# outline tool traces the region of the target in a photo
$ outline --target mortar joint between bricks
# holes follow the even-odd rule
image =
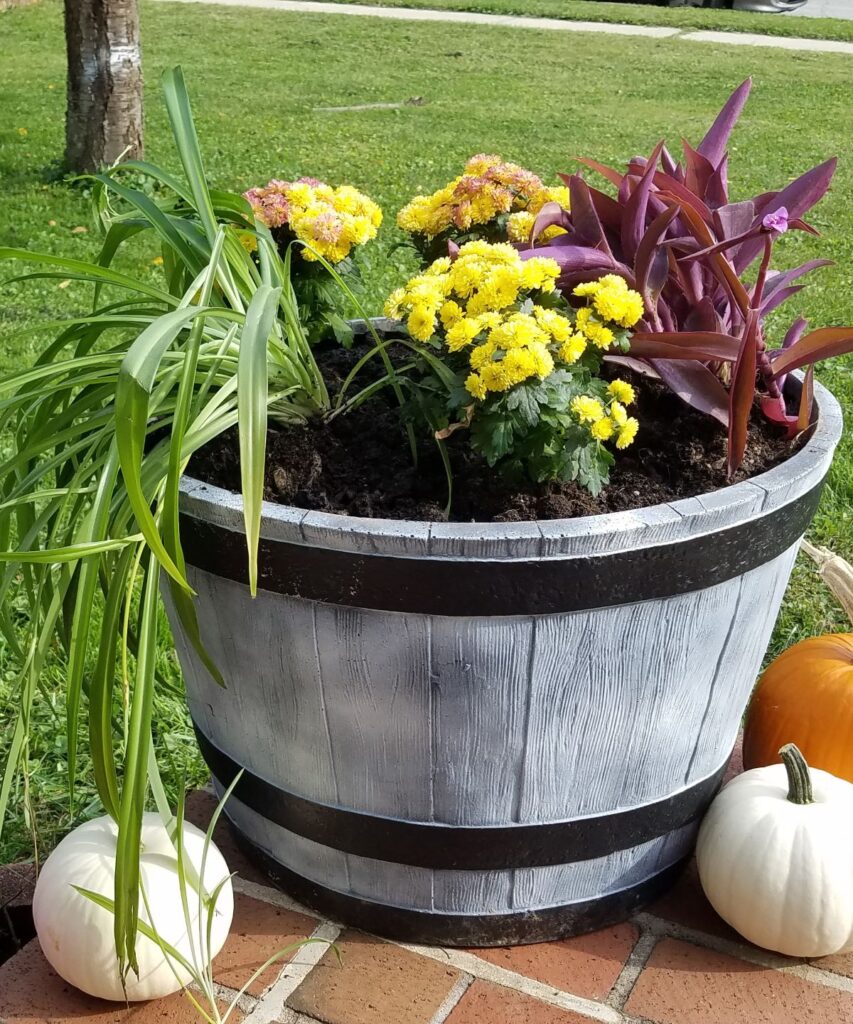
[[[662,919],[646,913],[640,913],[632,920],[637,926],[649,931],[658,939],[671,938],[732,957],[736,959],[785,974],[793,975],[826,988],[831,988],[847,993],[853,993],[853,978],[831,972],[809,962],[795,959],[750,945],[745,942],[716,936]]]
[[[646,966],[660,937],[650,930],[641,928],[639,936],[632,950],[624,964],[605,1002],[620,1012],[627,1002],[635,985]]]

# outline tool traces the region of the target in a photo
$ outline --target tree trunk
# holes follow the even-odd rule
[[[68,92],[66,126],[66,162],[70,170],[81,172],[95,171],[122,158],[142,157],[142,83],[137,0],[65,0],[65,20],[68,66]]]

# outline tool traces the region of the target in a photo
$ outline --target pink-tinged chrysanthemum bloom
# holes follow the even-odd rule
[[[456,185],[453,194],[455,198],[462,200],[466,197],[475,196],[483,189],[487,182],[486,176],[473,176],[467,175],[462,177]]]
[[[453,220],[456,226],[462,230],[466,230],[471,226],[472,218],[471,204],[470,200],[464,199],[456,206],[453,212]]]
[[[269,227],[274,228],[280,227],[287,223],[289,216],[290,208],[285,196],[277,192],[269,195],[264,199],[262,218]]]
[[[317,187],[325,184],[320,180],[313,177],[304,176],[298,179],[298,183],[306,184],[312,187]]]
[[[319,215],[312,221],[311,232],[316,240],[328,243],[335,243],[340,237],[343,230],[343,222],[339,215],[333,211],[328,211]]]

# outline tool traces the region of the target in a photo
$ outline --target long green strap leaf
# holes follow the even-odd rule
[[[49,565],[75,562],[92,555],[97,555],[113,551],[119,551],[142,540],[143,536],[141,533],[122,538],[109,539],[101,541],[82,542],[62,547],[21,551],[12,551],[0,552],[0,562],[9,562],[27,564],[44,564]]]
[[[279,301],[280,289],[261,284],[258,289],[246,313],[246,321],[241,335],[237,375],[238,385],[238,425],[241,466],[241,480],[249,562],[249,580],[251,595],[257,594],[258,552],[263,497],[267,423],[268,381],[267,345]]]
[[[80,275],[84,279],[96,283],[113,285],[131,291],[139,292],[172,306],[177,302],[172,295],[144,282],[129,276],[93,263],[55,255],[10,247],[0,247],[0,261],[5,259],[44,264],[60,267],[67,272],[66,276]]]
[[[128,968],[138,974],[135,940],[139,919],[140,861],[140,838],[148,779],[147,767],[151,728],[155,673],[160,565],[148,554],[140,610],[137,659],[125,760],[125,771],[121,794],[115,877],[115,943],[122,971],[126,975]]]
[[[116,393],[116,436],[122,474],[128,498],[139,526],[152,552],[167,573],[183,588],[190,590],[189,584],[162,541],[157,524],[150,508],[150,496],[145,494],[141,482],[148,425],[150,396],[158,368],[166,351],[186,325],[206,311],[200,307],[190,307],[174,310],[157,319],[132,345],[121,365]]]
[[[174,139],[195,203],[196,210],[212,246],[217,232],[217,226],[206,178],[198,139],[182,69],[176,66],[165,71],[163,77],[163,88],[166,105]]]

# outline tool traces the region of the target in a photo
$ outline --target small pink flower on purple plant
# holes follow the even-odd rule
[[[789,226],[789,214],[786,206],[781,206],[774,211],[764,216],[762,223],[763,228],[768,232],[772,233],[781,234],[787,231]]]

